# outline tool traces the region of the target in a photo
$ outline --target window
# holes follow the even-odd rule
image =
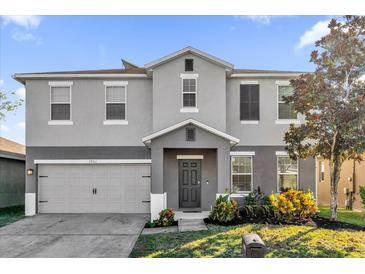
[[[193,71],[193,59],[185,59],[185,71]]]
[[[71,119],[71,85],[67,86],[55,84],[51,85],[50,94],[50,102],[51,106],[50,115],[50,120],[53,121],[70,121]]]
[[[253,178],[252,161],[252,157],[250,156],[231,156],[231,178],[232,192],[251,192],[253,187]]]
[[[319,164],[320,162],[319,166],[320,166],[319,174],[319,178],[320,182],[323,182],[325,178],[325,165],[324,161],[320,161]]]
[[[195,128],[186,128],[186,141],[195,141]]]
[[[248,121],[259,121],[259,85],[257,84],[241,84],[240,87],[240,120],[243,121],[247,120]]]
[[[105,95],[106,112],[105,116],[106,124],[110,122],[121,121],[126,121],[126,111],[127,97],[126,84],[116,82],[114,83],[106,84]]]
[[[288,189],[297,189],[298,175],[298,163],[296,160],[292,160],[289,156],[277,156],[277,168],[278,192]]]
[[[278,85],[278,119],[287,120],[296,120],[297,118],[297,113],[294,111],[292,103],[285,103],[283,98],[292,95],[294,90],[292,86],[286,85]]]
[[[183,107],[191,107],[195,108],[197,106],[196,97],[196,79],[183,79]]]

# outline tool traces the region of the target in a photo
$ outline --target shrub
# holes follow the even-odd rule
[[[280,222],[291,223],[300,223],[305,221],[309,219],[315,215],[318,210],[315,202],[314,197],[312,192],[307,192],[296,190],[290,190],[283,192],[278,195],[272,194],[269,196],[273,210]]]
[[[268,196],[263,193],[256,190],[253,190],[255,191],[249,193],[244,199],[243,204],[245,206],[254,206],[267,205],[271,205],[270,201]]]
[[[221,194],[216,200],[216,204],[210,213],[209,218],[214,221],[222,223],[228,223],[234,221],[239,218],[237,202],[233,200],[230,200],[228,195],[222,196]]]
[[[365,186],[360,186],[360,197],[362,201],[363,206],[365,209]]]
[[[174,218],[175,214],[172,208],[166,208],[168,209],[163,209],[159,214],[159,218],[156,220],[153,221],[156,223],[156,226],[164,227],[166,226],[170,226],[174,224]]]

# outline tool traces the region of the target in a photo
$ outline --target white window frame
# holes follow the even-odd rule
[[[288,173],[283,173],[279,172],[279,158],[284,157],[288,157],[290,156],[286,153],[288,152],[276,152],[276,164],[277,182],[277,193],[280,193],[279,180],[280,175],[284,175]],[[299,162],[297,159],[297,170],[296,174],[297,178],[296,183],[296,189],[298,189],[299,185]],[[294,175],[293,173],[292,175]]]
[[[320,160],[319,163],[319,182],[324,182],[325,180],[325,164],[324,160]],[[323,180],[322,177],[322,172],[323,174]]]
[[[49,86],[49,118],[48,125],[73,125],[72,116],[72,88],[73,82],[71,81],[50,81],[52,82],[48,82]],[[55,87],[67,87],[69,88],[70,96],[70,102],[69,100],[70,108],[70,119],[68,120],[52,120],[52,104],[65,104],[65,102],[52,102],[52,88],[54,88]]]
[[[231,194],[241,195],[248,194],[252,192],[253,190],[254,175],[253,172],[253,156],[252,152],[248,152],[248,153],[241,152],[241,154],[231,154],[231,165],[230,169],[231,177],[231,190],[233,191],[234,187],[233,186],[233,175],[251,175],[251,191],[238,191],[232,192],[233,193]],[[237,157],[241,157],[250,158],[251,164],[251,169],[250,173],[233,173],[233,159]]]
[[[180,112],[185,113],[197,113],[199,112],[198,105],[198,79],[199,75],[197,74],[180,74],[181,82],[181,107]],[[183,100],[183,95],[185,94],[195,94],[195,103],[196,103],[195,107],[184,107]],[[195,92],[184,92],[183,85],[183,83],[185,79],[195,79]]]
[[[104,119],[103,124],[106,125],[128,125],[128,118],[127,114],[128,104],[127,96],[128,92],[127,91],[128,81],[104,81]],[[120,104],[124,103],[125,105],[125,119],[115,120],[107,120],[107,104],[110,103],[120,103]],[[125,97],[125,98],[124,102],[107,102],[107,88],[110,87],[124,87]]]
[[[300,120],[298,118],[298,113],[296,119],[280,119],[279,116],[279,103],[286,103],[283,101],[279,101],[279,88],[284,86],[285,87],[291,86],[289,81],[276,81],[276,86],[277,94],[276,98],[277,104],[276,102],[277,108],[277,112],[276,119],[275,123],[278,124],[300,124]]]

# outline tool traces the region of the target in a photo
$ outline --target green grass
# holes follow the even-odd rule
[[[24,217],[24,206],[15,206],[11,207],[5,208],[0,208],[0,227],[1,227],[16,221]]]
[[[340,221],[352,224],[358,225],[365,226],[365,214],[360,212],[355,212],[343,209],[338,209],[337,211],[337,215],[338,221]],[[319,209],[320,211],[318,215],[322,217],[329,218],[330,216],[330,208],[326,207],[321,207],[320,205]]]
[[[166,257],[170,258],[177,257],[189,258],[193,257],[197,258],[214,257],[241,257],[241,235],[247,233],[258,233],[269,249],[265,257],[298,257],[302,258],[309,257],[365,257],[365,232],[361,231],[318,229],[306,226],[290,226],[258,225],[250,224],[231,227],[225,227],[212,225],[208,225],[208,231],[171,233],[165,233],[150,235],[140,235],[130,257],[147,257],[151,258],[158,257]]]

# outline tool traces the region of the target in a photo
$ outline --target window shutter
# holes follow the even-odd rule
[[[260,113],[259,102],[259,85],[241,85],[240,88],[240,120],[258,120],[260,119],[259,115]]]

